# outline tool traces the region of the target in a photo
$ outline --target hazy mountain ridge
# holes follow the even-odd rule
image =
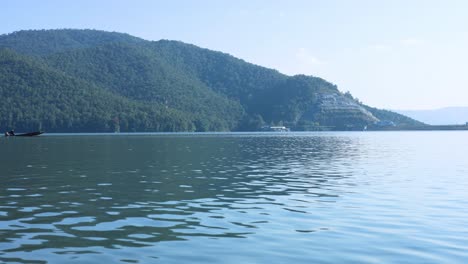
[[[148,41],[120,33],[90,30],[41,30],[37,31],[22,31],[0,36],[1,59],[0,90],[3,99],[12,103],[0,111],[0,126],[19,129],[30,129],[36,125],[51,131],[109,131],[118,128],[124,131],[207,131],[256,130],[264,124],[283,124],[296,129],[308,129],[312,126],[327,126],[333,129],[358,129],[383,119],[392,121],[399,125],[417,125],[421,123],[398,114],[369,107],[340,92],[336,86],[318,77],[300,75],[288,76],[273,70],[255,65],[221,52],[213,51],[176,41]],[[40,76],[41,70],[61,81],[62,85],[49,85],[49,79]],[[34,91],[36,108],[31,108],[29,102],[31,94],[22,92],[18,87],[27,87],[27,91]],[[25,69],[13,68],[7,57],[31,63],[21,64]],[[52,101],[47,99],[54,93],[67,95]],[[11,107],[25,114],[21,115],[11,115]],[[88,102],[78,106],[76,102]],[[74,90],[83,90],[82,95]],[[28,71],[37,73],[29,76]],[[69,123],[69,117],[75,121]]]
[[[448,107],[444,108],[427,110],[393,110],[396,112],[413,118],[421,121],[428,124],[433,125],[453,125],[466,124],[468,121],[468,107]]]

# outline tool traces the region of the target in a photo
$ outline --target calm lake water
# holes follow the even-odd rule
[[[46,135],[34,138],[0,138],[0,262],[27,263],[155,263],[449,263],[468,263],[468,132],[339,132],[333,133],[240,134],[90,135]]]

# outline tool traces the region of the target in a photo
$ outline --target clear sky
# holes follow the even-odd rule
[[[214,50],[222,51],[256,64],[276,69],[288,75],[303,74],[318,76],[338,85],[340,90],[349,91],[363,102],[380,108],[395,109],[426,109],[450,106],[468,106],[468,1],[462,0],[273,0],[134,0],[82,0],[76,1],[54,0],[1,0],[0,5],[0,34],[27,29],[86,28],[123,32],[149,40],[170,39],[183,41]]]

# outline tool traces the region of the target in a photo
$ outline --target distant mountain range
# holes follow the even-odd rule
[[[164,131],[249,131],[256,130],[265,125],[284,125],[296,130],[315,130],[324,128],[335,130],[361,129],[365,126],[384,121],[407,127],[422,125],[422,123],[397,113],[370,107],[357,101],[348,93],[341,93],[336,86],[320,78],[305,75],[287,76],[275,70],[251,64],[227,54],[176,41],[149,41],[121,33],[92,30],[32,30],[16,32],[0,36],[0,129],[33,130],[41,129],[52,132]]]
[[[468,121],[468,107],[447,107],[445,108],[429,110],[396,110],[394,111],[428,124],[433,125],[449,125],[466,124]]]

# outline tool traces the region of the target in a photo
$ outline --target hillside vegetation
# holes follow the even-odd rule
[[[288,76],[274,70],[251,64],[224,53],[213,51],[176,41],[148,41],[125,34],[92,30],[69,30],[56,30],[22,31],[0,36],[0,95],[3,102],[0,106],[0,125],[1,129],[32,130],[40,129],[52,132],[168,131],[248,131],[257,130],[264,125],[285,125],[297,130],[336,129],[360,129],[364,126],[385,120],[403,126],[422,125],[417,121],[392,112],[369,107],[357,101],[348,94],[341,93],[336,86],[320,78],[302,75]]]

